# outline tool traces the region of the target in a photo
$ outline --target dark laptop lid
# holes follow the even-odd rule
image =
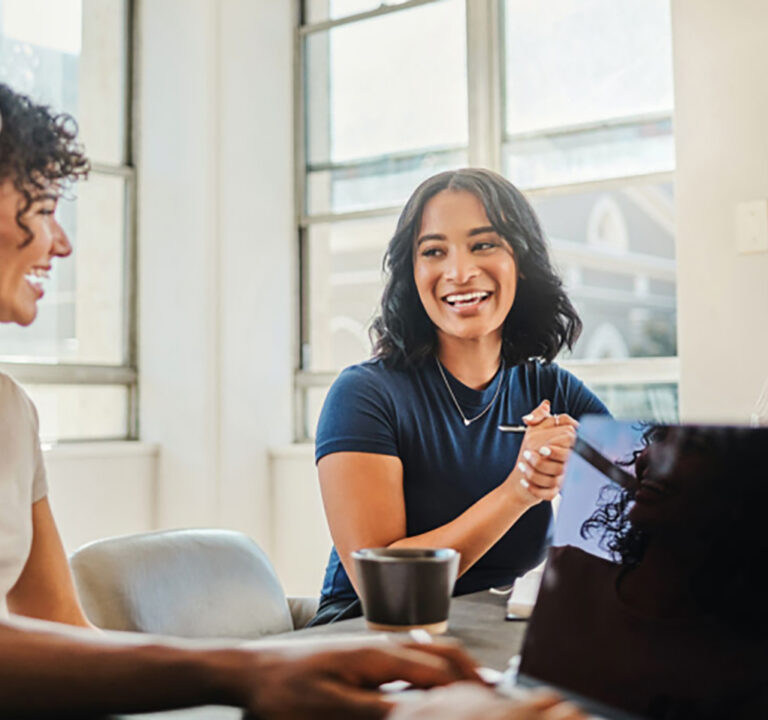
[[[768,717],[768,632],[761,576],[768,550],[768,534],[763,530],[768,518],[768,428],[693,426],[656,426],[592,417],[582,420],[576,446],[567,467],[555,534],[537,601],[528,626],[520,663],[520,680],[524,685],[545,683],[592,702],[591,710],[614,717],[693,718]]]

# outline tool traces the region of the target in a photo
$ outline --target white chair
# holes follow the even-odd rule
[[[266,635],[290,631],[304,626],[315,613],[317,606],[316,598],[287,598],[268,557],[252,539],[241,533],[225,530],[197,529],[164,531],[104,539],[83,546],[71,556],[70,561],[78,591],[86,614],[93,623],[103,629],[131,631],[189,638],[219,638],[256,639]]]

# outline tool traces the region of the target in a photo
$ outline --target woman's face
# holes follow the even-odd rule
[[[424,207],[421,225],[414,244],[414,279],[422,303],[427,314],[436,327],[439,338],[445,336],[462,339],[477,339],[488,336],[501,336],[502,326],[515,300],[518,272],[512,247],[492,228],[481,200],[468,191],[444,190],[435,195]]]
[[[23,220],[32,235],[31,241],[24,245],[28,235],[17,223],[16,213],[24,203],[24,198],[9,179],[0,183],[0,322],[14,322],[20,325],[28,325],[36,318],[38,301],[43,297],[43,282],[48,276],[54,257],[64,257],[70,254],[72,248],[66,235],[54,216],[58,197],[53,190],[37,199],[25,214]]]

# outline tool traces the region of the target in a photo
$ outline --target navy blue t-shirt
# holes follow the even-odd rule
[[[316,462],[330,453],[353,451],[398,456],[402,463],[407,536],[418,535],[450,522],[505,480],[516,462],[523,434],[498,431],[498,425],[516,425],[546,398],[551,401],[551,413],[567,413],[577,419],[586,414],[608,414],[607,408],[579,379],[556,365],[532,362],[501,370],[484,391],[470,389],[446,371],[446,377],[466,417],[473,418],[488,405],[502,382],[498,397],[484,416],[466,428],[433,359],[410,369],[389,368],[380,360],[372,360],[344,369],[330,389],[321,412],[316,435]],[[552,504],[543,502],[529,509],[493,547],[456,581],[455,595],[508,584],[543,560],[552,532]],[[329,559],[322,590],[322,598],[353,598],[357,597],[334,547]],[[361,493],[367,479],[360,477]]]

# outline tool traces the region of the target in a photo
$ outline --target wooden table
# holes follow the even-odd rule
[[[525,626],[524,622],[504,620],[506,598],[485,591],[452,599],[449,620],[449,629],[446,636],[460,641],[481,665],[498,670],[506,669],[509,659],[520,652]],[[346,639],[362,641],[383,634],[368,632],[363,617],[332,624],[273,636],[247,644],[254,648],[278,645],[287,646],[304,641],[316,642],[320,650],[322,638],[327,638],[331,646],[341,643]],[[241,720],[242,712],[231,708],[209,707],[119,717],[126,719],[143,720]]]
[[[520,652],[526,622],[505,621],[506,596],[494,595],[487,591],[472,594],[452,599],[449,618],[449,629],[445,636],[459,640],[481,665],[499,670],[506,669],[509,659]],[[361,617],[332,624],[269,637],[265,642],[317,638],[356,634],[362,637],[373,634],[366,630],[365,620]],[[258,641],[252,646],[259,647]]]

